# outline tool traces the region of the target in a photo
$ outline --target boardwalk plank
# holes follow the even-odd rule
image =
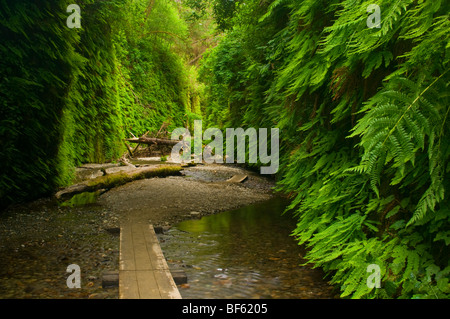
[[[140,297],[138,286],[137,282],[136,273],[135,271],[128,271],[122,270],[119,274],[119,298],[122,299],[139,299]]]
[[[120,245],[120,260],[119,283],[119,297],[122,299],[180,299],[181,296],[171,274],[152,225],[132,224],[125,224],[121,226]]]
[[[144,237],[147,247],[149,254],[151,257],[151,263],[152,269],[169,269],[167,263],[160,247],[160,245],[153,227],[150,224],[148,227],[148,231],[144,231]]]
[[[135,263],[134,250],[132,236],[131,231],[131,227],[125,226],[121,227],[120,238],[120,253],[119,270],[135,270]]]
[[[155,278],[158,285],[161,296],[164,299],[181,299],[181,296],[171,275],[170,272],[158,270],[154,272]]]
[[[146,242],[144,238],[144,231],[140,225],[133,225],[132,228],[133,243],[135,260],[135,270],[149,270],[153,269],[152,262],[153,256],[150,255]]]
[[[140,299],[160,299],[162,298],[159,287],[156,280],[155,276],[154,271],[144,270],[146,271],[136,271],[136,276],[139,289]]]

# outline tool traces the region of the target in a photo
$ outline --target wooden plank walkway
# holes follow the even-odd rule
[[[119,284],[119,299],[181,299],[181,296],[171,274],[168,266],[161,249],[152,225],[132,224],[121,225],[120,240]]]

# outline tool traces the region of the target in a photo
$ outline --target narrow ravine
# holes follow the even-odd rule
[[[192,283],[182,289],[192,297],[237,297],[247,281],[254,287],[242,295],[248,298],[299,298],[328,296],[320,287],[323,276],[291,285],[302,273],[285,280],[283,276],[298,271],[297,256],[324,271],[341,299],[450,299],[450,177],[450,106],[449,1],[433,0],[408,1],[298,0],[103,0],[51,1],[1,0],[0,11],[0,298],[117,298],[117,291],[102,289],[102,277],[105,271],[117,271],[119,225],[126,222],[154,225],[158,231],[168,231],[167,244],[187,241],[186,247],[166,247],[175,265],[197,265],[202,254],[190,241],[215,249],[220,259],[190,274]],[[211,234],[185,229],[184,221],[194,219],[201,224],[223,216],[218,214],[272,200],[274,186],[278,194],[289,198],[294,222],[279,231],[292,242],[282,244],[281,238],[265,247],[254,246],[259,258],[247,257],[246,245],[260,244],[256,238],[275,239],[278,209],[268,213],[272,228],[260,229],[267,221],[261,220],[244,227],[256,227],[254,237],[238,230],[246,224],[243,215],[236,220],[232,232],[210,228]],[[81,288],[67,289],[67,266],[82,276]],[[235,271],[227,257],[244,265],[250,260],[261,260]],[[271,262],[281,270],[279,275],[265,269]],[[309,249],[299,257],[299,244]],[[211,235],[222,239],[203,242]],[[215,269],[229,269],[227,273],[214,273]],[[246,267],[259,270],[248,275]],[[192,254],[181,258],[187,248]]]

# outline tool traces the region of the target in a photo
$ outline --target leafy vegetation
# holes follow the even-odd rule
[[[0,197],[2,207],[17,201],[32,199],[53,192],[57,187],[69,184],[73,177],[74,167],[85,162],[103,162],[117,159],[126,151],[122,138],[158,130],[163,123],[169,123],[169,129],[185,125],[187,115],[200,114],[200,102],[201,88],[186,66],[189,53],[185,44],[190,30],[181,6],[175,3],[161,0],[143,1],[129,1],[123,0],[105,1],[83,0],[77,2],[81,9],[81,29],[69,29],[65,22],[71,13],[65,12],[71,1],[59,0],[20,1],[4,1],[0,4],[1,64],[2,81],[0,85],[1,105],[0,129],[1,151]]]
[[[204,113],[209,126],[277,127],[281,129],[281,169],[278,175],[278,190],[290,194],[298,223],[293,235],[309,248],[307,256],[310,263],[325,270],[333,283],[340,288],[342,297],[363,298],[447,298],[450,292],[449,277],[449,226],[450,212],[448,203],[449,113],[448,87],[449,79],[448,5],[443,1],[376,1],[381,9],[381,28],[368,28],[366,9],[373,1],[312,1],[277,0],[273,1],[246,1],[238,6],[225,37],[208,55],[202,64],[201,76],[209,84],[206,95],[208,102]],[[382,287],[377,289],[366,286],[367,268],[372,263],[381,267]]]

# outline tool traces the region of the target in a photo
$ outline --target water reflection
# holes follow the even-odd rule
[[[300,258],[304,253],[290,234],[295,227],[295,222],[289,214],[282,215],[287,203],[284,199],[276,198],[265,202],[195,220],[181,222],[160,238],[162,248],[170,266],[174,268],[183,267],[188,277],[188,288],[179,288],[183,298],[332,298],[331,289],[323,280],[321,272],[299,265],[305,261]]]

